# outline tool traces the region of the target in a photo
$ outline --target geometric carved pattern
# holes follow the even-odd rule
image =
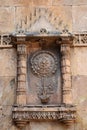
[[[80,45],[83,46],[87,46],[87,34],[75,34],[74,41],[73,45],[80,46]]]
[[[11,37],[8,35],[1,35],[0,38],[0,47],[7,47],[5,46],[9,47],[12,47],[11,42]]]
[[[14,107],[13,114],[13,119],[18,122],[19,120],[20,122],[20,123],[27,120],[28,121],[32,121],[41,120],[39,121],[43,120],[41,121],[48,120],[53,120],[51,121],[55,120],[59,120],[61,122],[66,123],[64,124],[69,125],[68,123],[72,122],[71,123],[75,120],[76,116],[75,114],[76,110],[74,106],[64,106],[60,105],[62,106],[58,106],[52,107],[53,106],[49,107],[49,106],[45,108],[46,107],[41,108],[39,105],[39,107],[35,107],[34,105],[35,111],[32,106],[31,109],[29,106],[29,108],[26,106],[22,108],[23,107],[18,107],[20,108],[16,107],[18,106]]]
[[[51,76],[51,75],[55,74],[55,73],[57,69],[57,58],[52,52],[48,51],[37,51],[39,52],[35,52],[32,57],[31,60],[31,66],[32,70],[34,73],[35,74],[38,76],[45,77]]]
[[[72,46],[87,46],[87,33],[82,33],[84,34],[74,34],[74,37]],[[13,47],[14,44],[11,38],[10,34],[6,34],[4,35],[0,35],[0,47],[3,48],[1,47],[5,48],[8,47],[6,48],[10,47]],[[58,34],[58,36],[62,36],[60,35]],[[27,36],[27,35],[26,34],[26,36]]]

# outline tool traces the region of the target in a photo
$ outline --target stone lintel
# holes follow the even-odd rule
[[[24,35],[20,35],[18,36],[12,36],[12,42],[13,40],[15,44],[23,44],[21,43],[25,44],[29,44],[29,42],[30,42],[34,43],[38,41],[39,44],[39,42],[42,43],[40,42],[45,43],[43,41],[47,42],[48,43],[52,43],[52,42],[57,45],[64,44],[69,44],[70,46],[74,43],[73,42],[74,37],[72,35],[70,36],[67,35],[67,36],[60,35],[56,36],[48,36],[50,35],[46,36],[30,36]]]
[[[19,44],[23,42],[25,44],[29,44],[29,42],[35,41],[39,40],[44,39],[48,41],[48,40],[51,41],[56,41],[57,46],[58,45],[62,43],[62,42],[68,44],[70,44],[72,48],[73,47],[78,47],[76,46],[81,47],[87,47],[87,33],[82,33],[82,34],[80,33],[76,33],[78,34],[68,35],[62,35],[64,34],[56,35],[42,35],[44,36],[40,35],[35,35],[37,36],[33,35],[28,35],[24,34],[20,35],[14,35],[10,34],[0,35],[0,49],[4,48],[8,48],[15,47],[16,44]]]

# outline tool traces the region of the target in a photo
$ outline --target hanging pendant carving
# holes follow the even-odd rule
[[[52,77],[53,77],[57,70],[57,65],[58,65],[57,61],[57,57],[51,52],[43,50],[44,51],[39,51],[35,52],[31,58],[31,67],[33,74],[39,77],[41,81],[41,85],[40,83],[41,86],[39,86],[40,88],[40,92],[39,90],[38,96],[41,100],[42,103],[47,103],[49,100],[50,96],[53,92],[54,84],[52,80],[49,81],[49,78]],[[47,81],[48,79],[48,83]]]

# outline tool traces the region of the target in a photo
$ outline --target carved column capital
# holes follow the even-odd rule
[[[60,52],[61,50],[61,55],[64,56],[65,56],[69,57],[70,55],[70,45],[68,44],[61,44],[61,48]]]
[[[22,55],[26,54],[27,50],[26,48],[26,44],[24,44],[20,43],[22,44],[17,44],[17,53],[20,54],[24,54]]]

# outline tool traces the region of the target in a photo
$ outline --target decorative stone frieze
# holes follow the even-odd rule
[[[84,34],[73,34],[72,37],[73,35],[73,40],[72,47],[79,46],[79,47],[82,46],[87,46],[87,33],[82,33]],[[14,40],[12,38],[13,33],[12,35],[8,34],[3,34],[5,35],[1,34],[0,37],[0,48],[4,48],[13,47],[14,45]],[[29,37],[28,31],[27,33],[23,31],[20,31],[16,33],[19,35],[17,36],[21,35],[19,36],[24,36],[22,37],[18,37],[17,40],[18,41],[25,41],[27,36]],[[54,36],[55,35],[57,37],[66,36],[67,35],[68,37],[69,33],[68,35],[68,30],[63,30],[63,32],[61,34],[57,32],[51,32],[51,36],[53,35]],[[42,32],[37,32],[39,36],[40,34],[41,36]],[[48,33],[45,33],[45,34],[50,36]],[[31,38],[31,33],[30,36]]]
[[[53,121],[57,120],[67,125],[69,125],[73,122],[75,121],[76,116],[75,112],[76,114],[76,110],[74,106],[58,105],[60,106],[43,106],[45,107],[41,106],[14,106],[14,108],[12,112],[13,112],[13,119],[15,122],[17,126],[21,127],[23,124],[23,122],[25,126],[25,122],[27,123],[31,121]]]
[[[9,35],[5,34],[4,34],[0,36],[0,47],[2,48],[5,47],[3,48],[8,47],[12,47],[11,41],[11,37]]]
[[[82,33],[84,34],[75,34],[74,41],[73,42],[73,46],[87,46],[87,33]]]

